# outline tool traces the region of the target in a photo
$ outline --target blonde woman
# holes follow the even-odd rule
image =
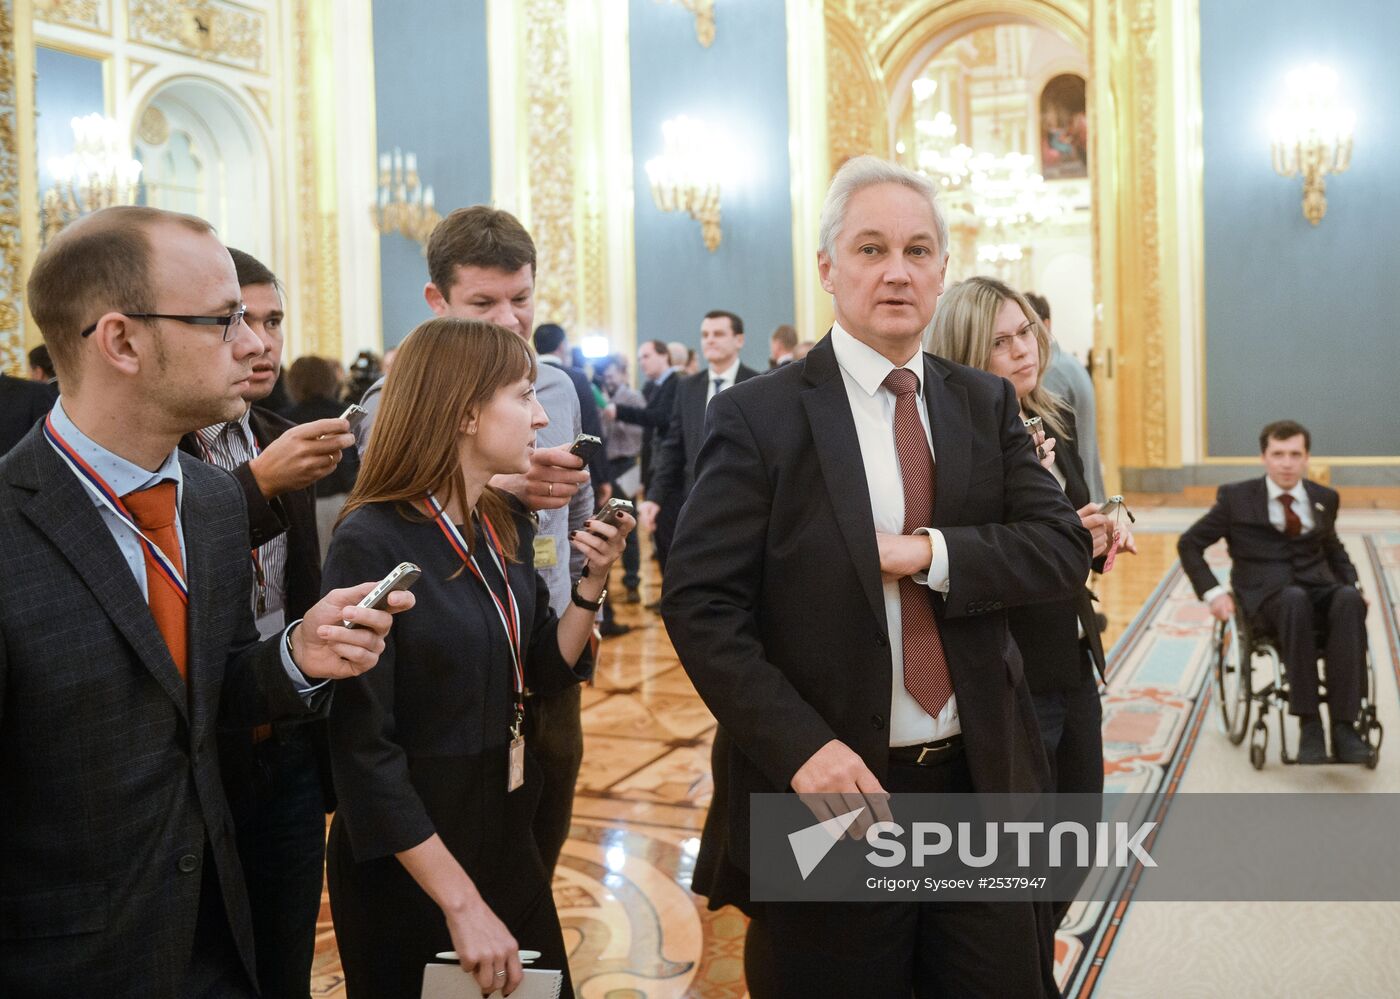
[[[1040,383],[1051,359],[1049,334],[1024,296],[994,278],[972,277],[948,289],[938,303],[927,347],[936,355],[1001,376],[1013,384],[1025,419],[1040,417],[1043,426],[1042,461],[1067,494],[1093,538],[1095,569],[1100,571],[1115,528],[1091,500],[1076,443],[1073,413]],[[1021,651],[1056,792],[1101,795],[1103,787],[1102,714],[1097,685],[1106,661],[1090,591],[1085,587],[1070,600],[1012,608],[1009,614],[1010,630]],[[1118,542],[1124,551],[1137,552],[1130,532],[1121,531]]]
[[[381,656],[379,670],[338,687],[329,722],[339,808],[329,833],[328,872],[332,910],[350,997],[418,996],[423,967],[438,951],[454,950],[485,992],[512,991],[521,979],[519,947],[543,951],[539,966],[568,972],[562,934],[531,824],[539,798],[540,775],[528,747],[518,748],[528,692],[544,695],[580,681],[590,667],[585,648],[609,571],[634,523],[625,515],[619,528],[591,521],[571,539],[589,567],[563,617],[555,618],[546,585],[533,568],[533,524],[516,500],[488,485],[494,475],[526,472],[537,431],[549,422],[533,393],[536,360],[525,339],[482,321],[441,318],[422,323],[403,343],[384,388],[371,442],[331,545],[325,572],[326,586],[357,575],[382,576],[403,560],[424,570],[414,590],[418,605]]]

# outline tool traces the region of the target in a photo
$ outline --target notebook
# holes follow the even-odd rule
[[[421,999],[483,999],[487,996],[502,996],[499,989],[488,994],[482,992],[475,978],[462,970],[459,964],[428,964],[425,968]],[[526,968],[521,986],[512,994],[511,999],[558,999],[561,993],[563,980],[562,972]]]

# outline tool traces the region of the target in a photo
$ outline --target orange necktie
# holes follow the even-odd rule
[[[122,497],[124,503],[147,538],[158,546],[183,575],[184,569],[175,525],[176,507],[176,484],[167,481]],[[187,605],[168,578],[160,571],[151,553],[143,547],[147,576],[147,597],[152,616],[167,645],[182,679],[187,676]]]

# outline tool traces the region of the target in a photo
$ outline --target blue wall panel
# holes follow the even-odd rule
[[[1400,159],[1400,123],[1393,105],[1400,88],[1400,65],[1393,48],[1400,31],[1400,5],[1390,0],[1350,0],[1342,4],[1319,4],[1311,0],[1275,0],[1266,6],[1249,0],[1213,0],[1201,4],[1208,452],[1213,457],[1256,454],[1258,429],[1269,420],[1294,417],[1310,427],[1318,454],[1392,455],[1400,451],[1400,424],[1394,416],[1400,363],[1394,288],[1400,269],[1400,206],[1395,165]],[[1268,120],[1290,70],[1316,60],[1337,71],[1342,95],[1359,115],[1351,170],[1327,181],[1327,215],[1315,229],[1301,214],[1301,180],[1276,177],[1270,166]]]
[[[35,49],[36,82],[35,91],[39,191],[47,191],[54,183],[48,164],[50,159],[73,153],[74,138],[70,119],[94,113],[106,114],[103,62],[99,60],[37,45]]]
[[[375,0],[373,10],[377,145],[381,153],[397,147],[417,154],[421,180],[433,186],[438,210],[443,215],[455,208],[491,201],[490,145],[485,0],[414,0],[412,4]],[[431,315],[421,292],[427,280],[426,262],[419,245],[396,233],[380,237],[383,335],[386,348],[397,343],[420,322]]]
[[[636,282],[638,339],[680,340],[698,348],[700,320],[708,309],[725,308],[742,316],[747,331],[743,360],[761,370],[767,368],[768,338],[775,326],[794,319],[785,6],[780,0],[717,0],[716,39],[708,50],[696,42],[693,17],[678,6],[647,0],[630,0],[631,86],[635,197]],[[705,250],[698,223],[682,213],[661,213],[652,201],[644,162],[662,152],[662,121],[683,114],[723,129],[739,154],[739,178],[722,192],[723,241],[715,254]]]

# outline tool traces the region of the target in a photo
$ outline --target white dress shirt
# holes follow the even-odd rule
[[[717,393],[733,386],[740,362],[737,357],[726,370],[720,371],[711,368],[706,370],[708,385],[706,400],[707,404]],[[716,381],[721,383],[717,389]]]
[[[833,348],[839,365],[854,420],[869,492],[875,532],[898,535],[904,533],[904,499],[900,467],[894,439],[895,395],[882,384],[895,365],[872,348],[856,339],[835,323],[831,333]],[[898,582],[883,582],[883,592],[892,668],[892,697],[889,734],[891,746],[913,745],[946,738],[961,732],[955,696],[951,697],[936,719],[928,714],[907,691],[904,684],[901,602]],[[940,530],[919,529],[931,537],[932,554],[928,573],[915,575],[915,581],[945,594],[949,587],[948,551]],[[903,366],[919,378],[920,391],[916,408],[932,453],[929,420],[922,391],[924,371],[922,351],[917,351]]]
[[[1284,505],[1278,498],[1286,493],[1294,498],[1293,510],[1300,520],[1303,534],[1314,530],[1315,520],[1310,500],[1301,480],[1289,490],[1284,490],[1266,475],[1265,480],[1267,495],[1266,506],[1270,522],[1281,533],[1286,531],[1285,510]],[[1224,585],[1218,585],[1208,590],[1201,599],[1207,604],[1228,591]]]

